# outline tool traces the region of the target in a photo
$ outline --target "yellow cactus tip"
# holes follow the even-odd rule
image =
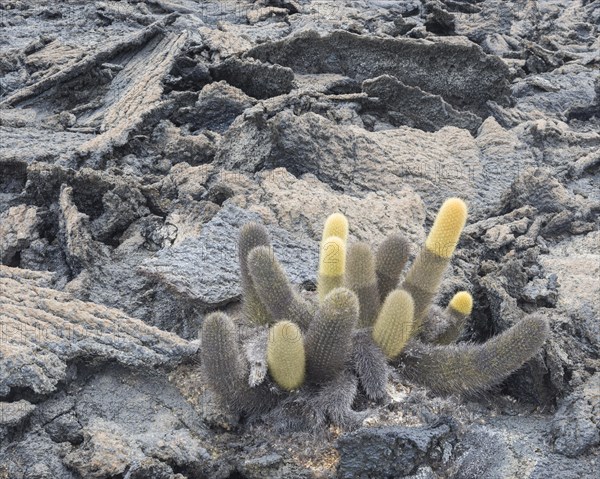
[[[346,248],[345,241],[339,237],[335,236],[331,236],[322,241],[321,245],[320,266],[320,274],[324,276],[339,276],[344,275],[346,258]]]
[[[454,251],[467,218],[467,206],[465,202],[459,198],[449,198],[444,202],[439,211],[426,241],[426,248],[431,252],[443,258],[450,258]]]
[[[466,316],[470,315],[473,307],[473,299],[470,293],[466,291],[461,291],[456,293],[452,299],[449,304],[450,308]]]
[[[347,218],[343,214],[339,213],[334,213],[328,217],[325,223],[323,234],[323,238],[324,240],[332,236],[338,237],[344,241],[346,241],[348,237],[349,226]]]

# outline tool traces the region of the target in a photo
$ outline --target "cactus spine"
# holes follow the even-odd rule
[[[414,310],[414,302],[409,293],[403,290],[396,290],[388,295],[382,307],[374,326],[372,335],[375,342],[382,350],[388,359],[392,359],[399,355],[404,348],[412,333]]]
[[[268,340],[267,349],[267,362],[269,371],[273,379],[281,388],[289,391],[297,389],[303,384],[305,376],[305,354],[303,337],[301,332],[297,325],[289,321],[280,321],[271,328]]]
[[[366,327],[371,326],[377,316],[380,306],[379,293],[377,287],[377,278],[375,268],[375,260],[372,251],[368,244],[364,243],[355,243],[349,247],[346,267],[345,286],[356,294],[358,298],[360,311],[359,314],[359,327]]]
[[[424,247],[416,258],[405,279],[403,286],[412,296],[415,304],[415,332],[419,330],[430,304],[437,291],[466,221],[467,213],[467,206],[460,198],[450,198],[444,202],[440,209],[428,236]]]

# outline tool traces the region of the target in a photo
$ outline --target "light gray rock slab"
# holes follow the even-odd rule
[[[183,297],[196,301],[208,309],[217,307],[238,299],[241,294],[240,272],[238,262],[237,237],[239,228],[246,223],[253,221],[261,221],[259,215],[227,203],[218,214],[205,225],[198,237],[186,239],[176,247],[163,249],[140,265],[140,272],[155,279]],[[319,247],[316,241],[295,237],[282,228],[268,227],[275,253],[293,283],[298,284],[316,280]]]

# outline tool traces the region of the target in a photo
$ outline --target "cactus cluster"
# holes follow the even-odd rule
[[[249,415],[275,416],[290,425],[315,425],[330,421],[344,426],[358,421],[362,416],[351,408],[359,388],[371,400],[381,400],[386,396],[389,368],[394,367],[403,378],[442,394],[457,394],[482,390],[497,384],[535,355],[548,336],[548,323],[538,315],[530,315],[505,332],[482,344],[457,343],[473,306],[472,296],[466,291],[457,292],[444,310],[432,304],[467,219],[467,207],[461,199],[451,198],[442,205],[423,247],[402,280],[402,274],[409,256],[408,241],[398,234],[391,235],[374,251],[365,242],[348,243],[348,220],[337,212],[326,220],[322,237],[316,298],[313,302],[303,297],[294,289],[274,254],[265,227],[252,223],[242,226],[239,237],[239,256],[243,294],[243,315],[265,347],[256,349],[266,357],[253,362],[267,365],[268,374],[251,374],[252,366],[233,321],[223,313],[213,313],[205,319],[202,330],[201,359],[208,385],[232,411]]]

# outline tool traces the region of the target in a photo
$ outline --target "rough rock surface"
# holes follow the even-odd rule
[[[465,130],[447,126],[433,133],[402,126],[398,128],[372,132],[364,129],[364,125],[338,125],[332,120],[311,111],[298,115],[278,104],[266,103],[261,109],[253,108],[238,118],[224,136],[223,145],[215,159],[216,164],[230,170],[254,171],[258,169],[284,167],[295,175],[310,173],[335,188],[356,195],[369,190],[393,194],[406,186],[421,194],[430,208],[439,207],[443,198],[455,195],[467,195],[471,200],[472,213],[477,217],[484,211],[500,204],[504,189],[514,181],[519,171],[536,163],[516,136],[500,127],[494,119],[488,119],[482,126],[476,139]],[[497,162],[500,158],[505,163],[501,168]],[[274,111],[265,111],[271,104]]]
[[[342,436],[338,442],[340,452],[339,477],[348,479],[365,475],[369,477],[404,477],[416,472],[418,467],[424,463],[432,465],[449,460],[447,453],[445,458],[443,448],[448,448],[450,444],[447,439],[451,436],[451,428],[445,424],[434,427],[417,427],[413,428],[393,426],[378,428],[367,428]]]
[[[469,112],[457,111],[440,96],[427,93],[419,88],[406,85],[396,78],[389,75],[382,76],[363,82],[362,89],[370,97],[376,97],[381,105],[381,109],[387,112],[387,118],[389,123],[395,126],[406,125],[426,131],[435,131],[447,125],[466,129],[475,134],[481,123],[481,118]]]
[[[0,7],[0,478],[71,479],[136,479],[332,477],[488,478],[596,478],[599,458],[600,290],[599,276],[600,148],[600,4],[589,0],[410,0],[398,1],[194,0],[89,1],[9,0]],[[402,231],[416,254],[439,205],[450,194],[469,201],[469,221],[436,300],[443,306],[459,288],[471,291],[476,303],[462,340],[481,342],[513,325],[525,314],[540,312],[550,320],[551,338],[531,361],[493,390],[474,397],[442,398],[391,377],[386,404],[354,404],[367,416],[360,429],[281,434],[264,423],[244,424],[222,414],[203,384],[197,357],[197,334],[205,315],[220,306],[238,312],[239,284],[234,237],[240,225],[251,218],[265,222],[275,241],[275,250],[302,294],[311,294],[323,219],[341,210],[351,221],[351,239],[378,244],[389,232]]]
[[[557,412],[553,421],[552,432],[556,451],[568,457],[576,457],[582,455],[591,448],[600,444],[600,426],[597,420],[600,403],[598,392],[600,388],[600,375],[597,373],[567,397]]]
[[[35,206],[29,207],[26,205],[20,205],[11,208],[3,212],[0,216],[0,262],[3,264],[9,264],[13,262],[16,255],[26,248],[39,237],[38,227],[40,226],[40,220],[37,214],[37,210]]]
[[[295,231],[316,241],[321,241],[323,221],[332,211],[342,212],[354,226],[351,234],[358,240],[377,244],[388,234],[400,229],[417,248],[425,238],[423,223],[425,216],[425,210],[422,199],[407,187],[394,194],[381,191],[373,191],[363,195],[340,194],[334,189],[320,181],[312,174],[306,174],[298,178],[282,167],[256,174],[254,182],[246,176],[229,170],[220,171],[216,177],[215,182],[225,182],[231,187],[232,195],[229,201],[249,211],[257,213],[263,222],[269,225],[279,225],[289,231]],[[379,219],[375,222],[369,223],[360,221],[369,214]],[[311,191],[310,196],[305,193]]]
[[[130,318],[120,311],[92,303],[85,303],[74,299],[69,294],[31,284],[31,280],[17,276],[12,272],[4,273],[8,268],[0,265],[0,296],[2,341],[0,345],[0,363],[2,367],[0,377],[0,397],[9,396],[12,388],[29,389],[38,394],[46,394],[55,390],[58,382],[66,379],[68,363],[85,358],[92,358],[106,361],[115,360],[134,367],[168,365],[194,353],[194,345],[176,336],[146,325],[141,321]]]
[[[142,274],[152,277],[180,295],[191,299],[207,309],[213,309],[239,299],[241,295],[241,285],[236,240],[240,227],[246,223],[260,221],[259,215],[250,213],[228,203],[204,226],[198,237],[188,238],[177,246],[161,250],[153,257],[145,261],[140,267]],[[273,245],[275,255],[279,258],[292,282],[296,284],[310,283],[315,284],[318,264],[318,242],[307,239],[292,238],[288,232],[280,228],[270,228],[269,232]]]
[[[447,98],[453,104],[474,109],[483,108],[487,100],[493,99],[502,103],[506,101],[509,70],[496,56],[487,56],[477,45],[459,38],[439,42],[427,40],[404,38],[395,39],[364,36],[343,31],[339,31],[323,36],[308,31],[277,42],[268,43],[252,48],[246,55],[268,62],[289,67],[301,73],[337,73],[363,80],[389,73],[408,85],[426,85],[425,90]]]

